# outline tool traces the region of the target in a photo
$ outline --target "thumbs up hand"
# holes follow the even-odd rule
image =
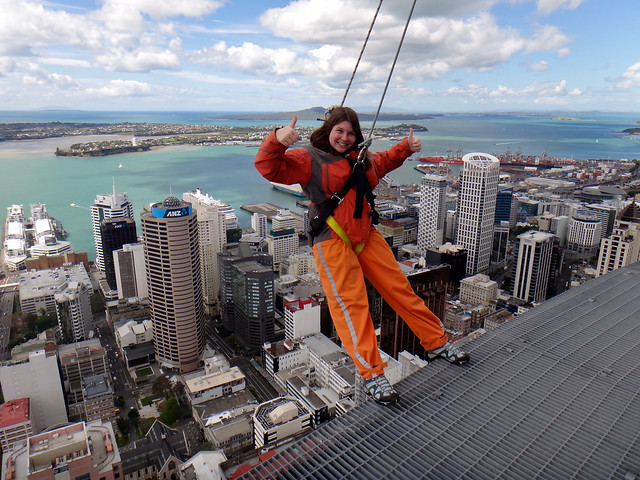
[[[413,128],[410,128],[410,132],[408,138],[407,136],[408,145],[410,149],[413,153],[418,152],[421,150],[421,140],[413,136]]]
[[[297,122],[297,117],[298,116],[294,115],[290,124],[286,126],[280,128],[276,130],[276,137],[279,143],[280,143],[286,147],[290,146],[297,142],[300,138],[298,134],[295,130],[295,126]]]

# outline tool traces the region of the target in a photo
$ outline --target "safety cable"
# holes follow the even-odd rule
[[[368,136],[358,147],[362,149],[358,158],[358,162],[362,162],[366,153],[366,151],[372,142],[372,135],[388,88],[403,42],[416,4],[416,0],[413,0],[413,2],[407,19],[405,25],[394,59],[386,82],[374,119]]]
[[[359,65],[361,59],[373,28],[379,11],[381,7],[383,0],[380,0],[374,15],[370,26],[366,36],[356,63],[350,79],[347,86],[341,103],[340,104],[341,108],[343,106],[351,86]]]

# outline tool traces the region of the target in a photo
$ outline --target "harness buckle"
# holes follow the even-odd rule
[[[344,197],[340,197],[337,192],[331,196],[331,200],[333,200],[337,199],[337,205],[340,205],[344,199]]]

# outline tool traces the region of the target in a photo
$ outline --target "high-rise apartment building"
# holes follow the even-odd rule
[[[268,252],[273,258],[274,269],[279,269],[280,263],[286,256],[299,253],[299,237],[295,230],[296,219],[288,209],[280,209],[278,214],[272,217],[272,229],[267,235],[266,239],[268,248]]]
[[[518,240],[516,247],[516,255],[515,274],[513,280],[513,296],[526,301],[535,302],[545,301],[550,273],[553,246],[555,236],[551,233],[535,231],[529,231],[517,236]]]
[[[499,177],[500,163],[498,159],[492,155],[481,153],[470,153],[464,155],[460,181],[460,187],[458,203],[458,220],[456,236],[456,244],[465,248],[468,253],[466,270],[467,276],[484,271],[489,267],[493,242],[493,230]]]
[[[258,236],[265,238],[267,234],[267,215],[263,214],[257,212],[252,214],[251,221],[251,226]]]
[[[114,257],[113,251],[121,249],[126,244],[137,243],[136,225],[134,218],[123,217],[100,221],[100,228],[104,270],[107,283],[111,290],[117,290],[117,286]]]
[[[427,248],[440,246],[444,243],[446,210],[446,195],[447,181],[446,177],[431,174],[427,174],[422,177],[417,241],[419,249],[422,255],[426,255]]]
[[[601,238],[602,222],[597,216],[583,211],[572,216],[569,222],[567,237],[567,249],[579,258],[588,259],[598,253]]]
[[[204,316],[197,217],[190,203],[182,201],[174,196],[169,196],[162,202],[157,203],[142,213],[141,220],[149,296],[154,332],[154,345],[156,361],[167,368],[189,373],[199,366],[204,345]]]
[[[615,225],[612,234],[607,238],[603,239],[601,243],[596,276],[601,276],[608,272],[630,264],[640,260],[640,207],[633,201],[621,214],[621,218],[615,221]]]
[[[289,340],[299,339],[306,336],[320,332],[321,305],[311,297],[307,297],[284,303],[285,323],[285,338]]]
[[[199,189],[192,192],[183,193],[182,200],[191,203],[196,212],[198,225],[198,229],[203,297],[205,308],[208,313],[217,313],[219,297],[219,273],[218,256],[222,251],[227,242],[227,214],[221,206],[222,204],[208,195],[203,194]]]
[[[93,317],[91,309],[89,288],[83,282],[66,282],[54,296],[56,303],[56,312],[61,335],[64,343],[78,342],[89,338],[89,333],[92,328]]]
[[[122,299],[134,297],[148,297],[148,293],[145,264],[144,255],[144,246],[140,243],[132,243],[130,244],[124,244],[121,249],[115,250],[113,253],[114,266],[118,298]]]
[[[96,253],[96,265],[99,270],[104,271],[104,258],[103,245],[100,228],[102,221],[122,217],[134,218],[134,211],[132,203],[130,202],[126,193],[116,193],[114,184],[113,193],[97,195],[93,205],[90,208],[91,212],[92,224]]]

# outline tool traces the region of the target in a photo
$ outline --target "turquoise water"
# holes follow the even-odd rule
[[[111,192],[114,180],[118,192],[127,192],[138,217],[144,205],[160,201],[170,194],[181,196],[182,192],[199,188],[235,208],[243,228],[250,227],[250,214],[240,209],[240,205],[267,202],[297,210],[295,203],[298,198],[275,190],[254,170],[253,161],[257,148],[244,146],[170,147],[148,152],[97,158],[77,158],[55,157],[54,150],[78,142],[79,138],[59,138],[24,142],[0,142],[0,205],[3,221],[5,209],[12,204],[23,204],[28,216],[30,203],[45,203],[50,214],[62,222],[70,235],[68,239],[76,250],[88,250],[90,259],[95,256],[91,228],[89,209],[96,195]],[[487,115],[447,115],[420,122],[430,130],[421,135],[424,155],[446,154],[447,150],[480,151],[491,153],[504,153],[508,147],[514,153],[519,146],[524,154],[539,154],[546,150],[552,156],[577,158],[640,158],[640,146],[634,137],[624,136],[619,133],[622,129],[633,127],[640,116],[620,114],[580,115],[581,121],[558,121],[551,116]],[[242,122],[231,119],[212,121],[208,112],[70,112],[0,112],[0,122],[70,121],[95,122],[212,123],[230,125],[254,125],[259,122]],[[417,162],[408,161],[390,176],[403,183],[419,183],[421,175],[412,168]],[[382,150],[390,145],[385,141],[373,141],[372,150]],[[279,120],[260,124],[281,124]],[[367,124],[363,123],[364,132],[368,134]],[[378,122],[378,126],[385,126],[385,122]]]

